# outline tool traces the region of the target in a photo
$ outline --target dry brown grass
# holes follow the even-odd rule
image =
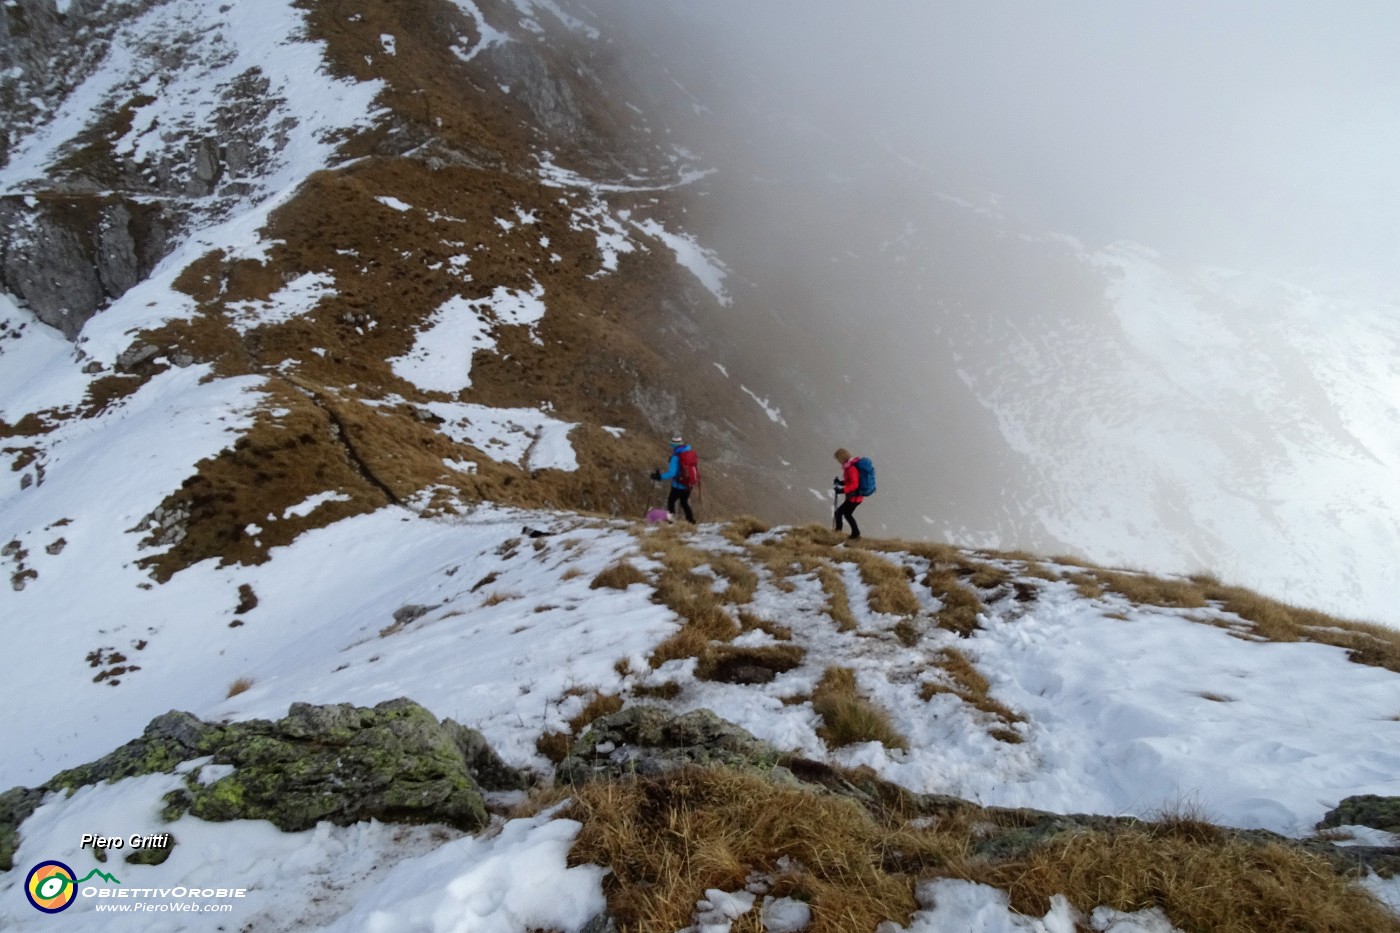
[[[878,551],[903,553],[926,560],[931,564],[943,564],[956,563],[963,559],[961,551],[955,546],[939,542],[904,542],[885,540],[872,540],[866,543],[866,547]]]
[[[758,775],[733,771],[693,769],[656,779],[584,785],[562,814],[584,824],[570,855],[571,864],[603,864],[612,870],[603,883],[611,911],[625,930],[670,932],[690,924],[696,903],[707,889],[740,890],[753,870],[774,876],[772,895],[799,898],[812,908],[811,933],[847,933],[872,930],[885,919],[905,924],[915,907],[912,877],[887,870],[888,853],[899,851],[926,863],[940,862],[945,839],[883,827],[866,811],[849,799],[773,783]]]
[[[728,522],[721,533],[733,543],[742,545],[751,537],[768,531],[770,526],[761,520],[751,515],[742,515]]]
[[[668,700],[673,699],[680,695],[683,691],[682,685],[676,681],[668,681],[663,683],[654,685],[639,685],[631,689],[632,694],[637,697],[655,698]]]
[[[993,589],[1006,584],[1012,577],[1011,571],[989,564],[978,564],[972,567],[967,579],[971,585],[980,589]]]
[[[867,588],[867,598],[870,608],[875,612],[894,615],[913,616],[919,612],[920,605],[910,586],[910,573],[901,565],[881,557],[872,551],[856,550],[846,550],[842,558],[852,560],[858,567],[861,577]]]
[[[650,583],[649,577],[642,571],[627,561],[620,561],[609,566],[597,574],[590,584],[590,589],[596,589],[605,587],[620,590],[626,590],[630,585]]]
[[[769,683],[776,674],[787,672],[801,665],[806,653],[805,649],[795,645],[754,646],[710,645],[701,653],[695,673],[697,679],[733,683]]]
[[[1147,827],[1110,833],[1075,833],[1036,848],[1025,857],[975,871],[976,879],[1008,891],[1013,909],[1037,917],[1049,909],[1051,895],[1064,894],[1083,912],[1101,905],[1130,912],[1158,906],[1178,929],[1216,933],[1360,933],[1366,931],[1393,933],[1400,929],[1400,921],[1360,888],[1337,876],[1326,862],[1299,850],[1274,843],[1259,845],[1238,840],[1197,839],[1198,827]]]
[[[827,612],[840,632],[851,631],[858,627],[851,609],[845,583],[839,571],[827,564],[819,568],[817,572],[818,579],[827,597]]]
[[[779,641],[789,641],[793,638],[791,628],[747,610],[739,610],[738,619],[742,632],[757,631],[762,631]]]
[[[870,931],[886,920],[905,925],[916,906],[912,893],[919,878],[949,877],[989,884],[1009,892],[1014,909],[1031,917],[1045,914],[1052,894],[1063,894],[1084,914],[1103,904],[1129,913],[1157,906],[1179,930],[1230,933],[1397,933],[1400,922],[1362,889],[1339,878],[1325,862],[1290,846],[1250,843],[1191,816],[1038,837],[1021,831],[1018,823],[972,806],[945,812],[919,829],[910,829],[898,803],[862,807],[849,797],[773,782],[756,773],[722,769],[688,769],[660,777],[577,786],[563,815],[583,823],[569,861],[609,867],[604,886],[610,910],[624,930],[670,932],[691,922],[696,903],[708,888],[740,890],[753,871],[773,877],[772,894],[800,899],[812,907],[811,933]],[[1009,854],[995,857],[975,853],[988,832],[1007,834]]]
[[[1222,584],[1211,574],[1199,573],[1186,578],[1153,576],[1145,573],[1089,568],[1069,578],[1086,598],[1099,598],[1106,592],[1113,592],[1138,605],[1193,609],[1213,606],[1239,617],[1248,624],[1248,635],[1273,642],[1309,641],[1344,648],[1352,662],[1380,667],[1400,673],[1400,631],[1376,624],[1338,618],[1319,611],[1293,605],[1267,597],[1246,588]]]
[[[482,603],[482,607],[492,607],[510,601],[517,600],[522,598],[522,594],[512,591],[503,590],[491,592]]]
[[[574,735],[579,735],[589,724],[602,717],[616,712],[623,708],[623,700],[618,696],[599,692],[594,694],[581,711],[569,720],[569,726]]]
[[[535,743],[536,750],[549,761],[556,765],[563,761],[568,755],[573,743],[573,737],[567,733],[559,731],[548,731],[541,734],[537,739]]]
[[[943,605],[936,614],[937,626],[967,638],[979,628],[978,615],[986,609],[977,594],[960,583],[955,572],[950,569],[930,569],[923,582]]]
[[[911,648],[917,645],[920,639],[920,632],[919,628],[912,619],[906,618],[896,623],[892,630],[897,639],[906,647]]]
[[[648,662],[654,669],[669,660],[700,656],[711,641],[730,641],[739,634],[740,628],[725,607],[725,595],[735,590],[732,581],[723,594],[715,594],[715,578],[695,570],[706,565],[714,566],[715,556],[694,547],[679,538],[679,533],[670,528],[646,535],[642,547],[663,565],[656,581],[653,600],[671,609],[682,619],[682,627],[655,648]]]
[[[738,605],[746,604],[751,601],[759,583],[759,576],[741,557],[727,553],[710,553],[708,563],[710,567],[729,584],[720,596],[727,602]]]
[[[243,693],[250,689],[254,682],[250,677],[240,677],[231,683],[225,696],[230,698]]]
[[[964,653],[953,647],[945,647],[939,651],[933,663],[945,679],[938,681],[927,681],[920,687],[920,696],[926,702],[938,695],[949,694],[993,718],[994,723],[988,730],[994,737],[1012,744],[1020,743],[1024,738],[1012,728],[1013,724],[1024,722],[1025,718],[991,696],[989,683]]]
[[[889,748],[908,748],[907,740],[895,730],[886,711],[859,694],[854,671],[848,668],[832,666],[827,668],[813,692],[812,706],[824,721],[816,732],[830,748],[837,748],[861,742],[877,741]]]

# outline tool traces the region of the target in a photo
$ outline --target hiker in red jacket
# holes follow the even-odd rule
[[[856,465],[858,458],[845,448],[840,448],[835,451],[834,457],[842,466],[842,475],[834,481],[834,491],[845,494],[845,499],[834,512],[834,530],[840,532],[843,528],[843,519],[849,523],[850,529],[849,539],[853,540],[861,537],[860,531],[853,514],[855,509],[865,499],[859,494],[860,484],[859,472]]]
[[[658,481],[671,481],[671,487],[667,505],[667,511],[674,519],[677,503],[681,506],[688,521],[694,524],[695,520],[689,501],[692,489],[699,485],[698,458],[692,448],[684,442],[682,437],[678,434],[671,439],[672,451],[666,472],[654,471],[651,475],[652,479]]]

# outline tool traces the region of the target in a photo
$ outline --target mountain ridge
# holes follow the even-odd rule
[[[469,916],[491,930],[585,929],[598,910],[550,913],[544,895],[564,889],[635,924],[601,867],[567,864],[586,821],[548,799],[556,755],[615,709],[707,710],[818,770],[879,777],[880,794],[950,794],[981,805],[1152,818],[1192,800],[1205,812],[1207,848],[1221,825],[1312,838],[1325,814],[1354,794],[1399,795],[1388,740],[1398,723],[1396,633],[1277,602],[1212,579],[1104,569],[1075,559],[885,537],[902,520],[939,531],[964,523],[973,546],[1024,533],[1024,510],[1067,502],[973,482],[1044,409],[1017,410],[975,383],[1025,378],[1053,395],[1053,369],[995,367],[1051,349],[1098,360],[1094,349],[1033,334],[1035,276],[997,284],[998,258],[1020,256],[1075,278],[1053,305],[1077,329],[1075,294],[1105,319],[1126,308],[1098,301],[1091,263],[1160,260],[1127,247],[1088,252],[1061,237],[1051,253],[1012,234],[1007,217],[937,195],[927,229],[894,222],[913,197],[888,201],[890,224],[861,227],[857,189],[836,183],[822,204],[766,200],[779,185],[712,167],[696,126],[720,126],[660,58],[632,54],[615,19],[536,0],[228,5],[16,1],[0,8],[1,38],[36,35],[28,66],[0,58],[0,101],[31,91],[35,71],[68,35],[81,110],[39,93],[46,137],[6,136],[0,202],[17,219],[0,238],[0,451],[11,480],[0,489],[0,558],[11,714],[0,786],[36,789],[61,770],[99,758],[174,706],[209,722],[281,719],[291,703],[372,705],[402,697],[479,730],[508,764],[533,776],[538,794],[490,800],[494,836],[368,823],[282,834],[248,819],[218,825],[161,811],[166,794],[232,766],[221,760],[26,798],[13,870],[0,875],[0,916],[20,929],[47,921],[22,898],[23,870],[47,858],[89,863],[75,831],[171,833],[177,841],[165,865],[131,865],[132,883],[247,884],[255,893],[231,917],[256,929],[401,927]],[[1108,895],[1058,887],[1016,905],[994,884],[951,889],[922,863],[900,873],[898,900],[880,917],[913,930],[936,929],[956,906],[1051,932],[1076,923],[1157,933],[1192,924],[1173,898],[1155,894],[1107,921]],[[681,894],[680,921],[743,929],[721,906],[761,883],[783,918],[801,913],[782,892],[802,874],[773,849],[732,877]],[[846,543],[825,528],[832,438],[878,457],[882,492],[861,509],[866,539]],[[645,481],[678,430],[702,450],[700,526],[643,523],[664,490]],[[951,264],[978,261],[992,277],[944,281],[935,299],[948,340],[922,343],[848,311],[934,289]],[[963,431],[943,410],[919,411],[914,390],[928,381],[999,417]],[[854,260],[869,249],[903,265],[933,256],[930,277],[864,282]],[[792,242],[737,225],[727,200],[772,204]],[[1317,875],[1367,903],[1400,903],[1394,881],[1367,875],[1357,888],[1328,868]],[[809,277],[807,226],[832,246],[830,274]],[[1034,471],[1049,448],[1032,445],[987,476]],[[1351,840],[1394,850],[1393,830],[1352,825]],[[925,435],[946,448],[934,458],[880,438]],[[660,796],[718,792],[688,778],[648,786]],[[899,832],[927,832],[927,814],[891,813]],[[989,360],[966,358],[972,335],[1003,352]],[[85,903],[67,917],[96,928],[107,918]],[[762,276],[789,249],[793,276]],[[810,929],[844,929],[819,908]]]

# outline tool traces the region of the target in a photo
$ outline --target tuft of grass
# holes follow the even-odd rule
[[[1063,834],[1019,859],[988,865],[975,873],[978,880],[1008,891],[1013,909],[1036,917],[1049,909],[1051,896],[1062,893],[1082,912],[1101,905],[1128,912],[1159,907],[1177,929],[1229,933],[1288,930],[1292,933],[1357,933],[1361,931],[1397,931],[1400,922],[1361,888],[1336,875],[1324,860],[1295,848],[1275,843],[1255,844],[1234,838],[1223,842],[1199,840],[1175,827],[1146,827],[1131,830]]]
[[[910,586],[910,576],[903,566],[886,559],[871,551],[847,550],[846,554],[858,567],[862,580],[867,588],[867,598],[871,609],[877,613],[907,616],[913,616],[919,612],[920,605]]]
[[[649,576],[626,560],[611,565],[598,573],[590,584],[590,589],[609,588],[620,590],[626,590],[629,586],[640,583],[649,583]]]
[[[827,596],[828,603],[827,611],[839,630],[845,632],[854,630],[857,626],[851,609],[845,584],[839,571],[829,565],[823,565],[817,569],[818,580]]]
[[[1025,718],[991,696],[989,682],[976,668],[964,653],[953,647],[944,647],[935,658],[935,665],[946,680],[925,682],[920,689],[920,696],[926,702],[939,695],[950,694],[993,718],[995,722],[988,732],[995,738],[1013,744],[1023,742],[1023,737],[1010,726],[1024,722]]]
[[[245,692],[250,689],[254,682],[250,677],[240,677],[231,683],[225,696],[231,698]]]
[[[671,537],[655,534],[647,537],[646,546],[663,565],[655,587],[653,600],[670,608],[682,619],[681,629],[657,646],[648,662],[654,669],[669,660],[688,657],[699,657],[711,641],[730,641],[739,634],[739,627],[726,609],[724,603],[725,595],[735,590],[732,582],[723,595],[714,593],[714,579],[695,570],[701,566],[714,564],[716,557]],[[755,574],[752,585],[758,585]]]
[[[600,693],[595,693],[580,712],[569,720],[570,729],[574,735],[578,735],[589,725],[599,718],[619,711],[623,706],[623,701],[619,696]]]
[[[902,645],[909,648],[915,647],[920,639],[920,633],[918,627],[911,619],[901,619],[893,628],[893,632]]]
[[[668,681],[657,685],[640,685],[632,688],[632,695],[639,697],[656,698],[669,700],[674,699],[682,693],[684,687],[677,681]]]
[[[578,578],[584,574],[583,570],[577,567],[570,567],[562,573],[560,578],[562,581],[566,581]]]
[[[1068,578],[1085,598],[1099,598],[1109,591],[1139,605],[1194,609],[1214,606],[1247,622],[1249,636],[1275,642],[1307,641],[1344,648],[1352,662],[1400,672],[1400,630],[1372,623],[1338,618],[1322,612],[1282,602],[1241,587],[1222,584],[1210,573],[1197,573],[1185,578],[1160,577],[1134,571],[1110,570],[1079,564],[1086,568]]]
[[[985,608],[977,594],[960,583],[955,572],[950,569],[931,569],[922,581],[942,604],[936,616],[938,626],[962,637],[968,637],[979,628],[978,616]]]
[[[737,605],[751,602],[759,582],[758,574],[742,559],[735,555],[727,553],[715,553],[710,555],[709,566],[729,584],[721,595],[724,600]]]
[[[1008,570],[989,564],[975,564],[968,568],[972,571],[968,576],[968,582],[973,586],[979,589],[994,589],[1005,584],[1011,579],[1012,575]]]
[[[791,628],[760,616],[746,610],[739,610],[738,619],[742,632],[763,631],[778,641],[789,641],[793,638]]]
[[[567,733],[551,730],[540,735],[535,742],[536,750],[553,764],[557,765],[567,757],[572,746],[573,738]]]
[[[571,864],[601,864],[611,869],[603,884],[610,911],[624,930],[676,930],[690,924],[697,902],[707,889],[739,890],[754,870],[774,877],[771,894],[802,899],[811,909],[810,933],[844,933],[873,930],[885,920],[905,924],[916,908],[913,877],[888,868],[895,850],[923,864],[945,860],[945,838],[882,826],[870,813],[849,799],[772,782],[757,774],[721,769],[686,769],[669,775],[624,782],[600,782],[578,787],[563,815],[583,824],[570,855]]]
[[[728,522],[722,532],[725,538],[736,544],[742,544],[755,535],[764,533],[769,530],[769,525],[761,520],[751,515],[743,515]]]
[[[482,607],[492,607],[508,601],[512,601],[522,598],[521,594],[514,591],[504,590],[492,592],[482,603]]]
[[[886,711],[859,694],[854,671],[848,668],[832,666],[827,668],[813,692],[812,706],[824,721],[816,732],[831,749],[876,740],[888,748],[908,748],[907,740],[895,730]]]
[[[695,674],[698,679],[734,683],[755,683],[770,682],[776,674],[787,672],[799,666],[805,657],[806,649],[793,645],[735,647],[731,645],[711,645],[700,655]]]

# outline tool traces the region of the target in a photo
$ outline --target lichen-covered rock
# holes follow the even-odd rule
[[[651,705],[640,705],[627,708],[596,720],[556,769],[556,779],[563,783],[578,783],[625,774],[651,775],[664,773],[688,765],[722,765],[732,767],[771,769],[778,759],[779,751],[741,728],[720,718],[708,709],[695,710],[681,715]]]
[[[205,741],[219,728],[203,722],[189,713],[172,710],[152,720],[139,738],[132,740],[101,759],[57,774],[44,785],[45,789],[69,789],[146,774],[171,771],[180,762],[205,754]]]
[[[190,813],[207,820],[267,819],[285,831],[305,830],[324,819],[342,826],[370,818],[391,822],[442,822],[468,831],[483,827],[488,819],[481,793],[458,742],[460,727],[442,725],[430,712],[412,701],[398,698],[369,709],[347,705],[315,706],[295,703],[287,717],[276,722],[257,720],[225,726],[210,747],[216,763],[232,764],[236,771],[210,784],[191,784],[187,802]]]
[[[526,790],[532,782],[528,772],[507,765],[487,742],[480,732],[447,719],[443,721],[443,728],[450,732],[463,755],[470,773],[482,788],[491,791]]]
[[[205,786],[191,773],[185,788],[166,795],[163,816],[172,821],[187,812],[207,820],[266,819],[288,832],[309,829],[322,819],[344,826],[364,819],[417,823],[440,822],[471,832],[489,821],[480,789],[519,790],[529,786],[529,775],[504,763],[479,733],[450,720],[440,721],[417,703],[401,698],[370,707],[297,704],[279,721],[255,720],[225,725],[208,724],[188,713],[171,711],[151,721],[141,736],[96,761],[60,773],[39,788],[14,788],[0,795],[0,869],[8,869],[18,842],[18,828],[49,792],[153,773],[174,771],[182,761],[208,757],[235,770]],[[140,858],[164,860],[169,850],[145,852]]]
[[[1400,834],[1400,797],[1369,795],[1358,795],[1345,798],[1336,808],[1328,812],[1317,828],[1328,828],[1349,825],[1365,826],[1387,832]]]
[[[162,845],[142,847],[134,850],[125,856],[125,861],[130,864],[148,865],[152,866],[163,864],[170,857],[177,842],[173,834],[166,833]]]
[[[22,787],[15,787],[0,795],[0,871],[8,871],[13,868],[13,857],[19,843],[18,830],[20,825],[41,803],[45,792],[41,789]]]

